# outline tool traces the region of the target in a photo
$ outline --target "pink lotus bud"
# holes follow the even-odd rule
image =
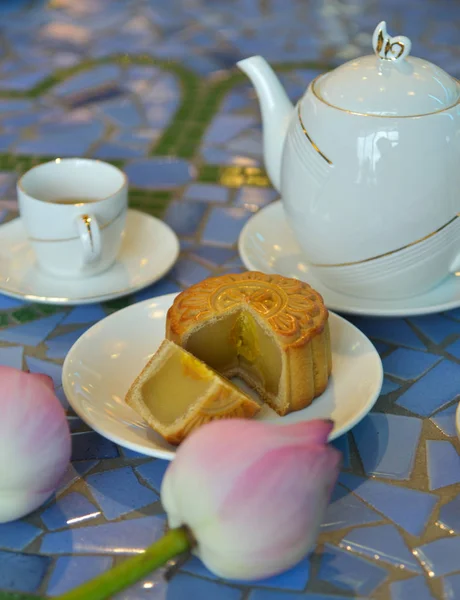
[[[340,463],[340,453],[326,443],[333,425],[331,421],[319,420],[289,425],[277,425],[254,421],[236,419],[212,422],[198,429],[178,447],[175,459],[166,472],[161,489],[161,497],[171,528],[187,525],[197,542],[195,552],[209,569],[221,577],[245,580],[257,579],[276,574],[293,566],[305,556],[314,546],[322,518],[338,475]]]
[[[0,523],[15,520],[33,511],[45,501],[54,491],[70,460],[71,444],[69,429],[64,411],[58,399],[55,395],[51,379],[44,375],[26,373],[10,367],[0,366]]]

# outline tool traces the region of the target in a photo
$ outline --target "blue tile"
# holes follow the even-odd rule
[[[39,359],[33,357],[27,356],[25,360],[30,372],[35,373],[39,373],[48,375],[52,378],[55,386],[58,387],[62,384],[62,380],[61,376],[62,370],[62,365],[60,365]]]
[[[161,129],[155,129],[150,127],[136,130],[129,129],[125,129],[114,131],[110,139],[115,142],[146,150],[151,146],[154,141],[156,141],[161,134]]]
[[[261,161],[251,157],[242,156],[238,153],[225,150],[226,149],[204,146],[201,151],[204,161],[211,164],[250,166],[261,167]]]
[[[81,461],[70,463],[67,468],[66,471],[61,479],[55,492],[56,496],[60,495],[65,490],[76,481],[85,474],[89,472],[93,467],[97,465],[99,461],[95,460],[89,460],[87,461]]]
[[[53,90],[53,93],[59,96],[67,96],[72,94],[84,92],[86,95],[92,89],[96,89],[108,86],[119,80],[120,76],[120,68],[114,65],[101,65],[74,76],[68,79]]]
[[[243,131],[256,123],[254,117],[235,115],[220,115],[215,117],[205,135],[204,139],[207,144],[225,144]]]
[[[0,294],[0,310],[6,310],[12,308],[18,308],[24,306],[25,302],[22,301],[14,298],[11,298],[2,294]]]
[[[350,600],[350,596],[335,595],[323,594],[307,593],[300,595],[287,592],[281,592],[270,590],[264,590],[254,589],[250,594],[248,600]],[[354,598],[359,599],[356,595]]]
[[[101,508],[106,519],[111,520],[155,502],[159,500],[159,496],[151,490],[140,484],[131,467],[124,467],[87,476],[86,482],[91,493]]]
[[[42,530],[24,521],[15,521],[10,523],[0,524],[0,548],[11,550],[22,550],[32,542],[36,537],[42,533]]]
[[[33,140],[28,139],[21,141],[16,145],[15,152],[20,155],[31,155],[43,156],[56,155],[64,157],[69,157],[86,154],[92,144],[98,140],[98,137],[83,137],[74,135],[73,130],[56,134],[44,133]]]
[[[128,77],[131,80],[141,80],[143,81],[151,79],[159,74],[161,72],[158,68],[151,66],[132,66],[127,69]]]
[[[83,556],[67,556],[65,557],[58,557],[47,587],[47,594],[53,596],[60,595],[93,578],[111,568],[113,559],[108,556],[93,556],[89,557]]]
[[[24,99],[2,99],[0,102],[0,113],[7,113],[23,111],[30,111],[34,107],[34,103],[30,100]]]
[[[409,533],[416,536],[421,535],[436,504],[438,499],[435,495],[384,483],[370,479],[366,480],[360,477],[342,472],[338,480],[355,494]]]
[[[455,600],[456,598],[460,598],[460,573],[455,575],[451,575],[443,578],[443,589],[444,593],[443,597],[446,600]]]
[[[460,387],[460,365],[454,363],[446,359],[444,359],[425,375],[417,381],[405,392],[400,397],[395,403],[413,412],[422,416],[428,416],[454,399],[458,394]]]
[[[213,207],[209,219],[205,227],[201,240],[205,243],[228,246],[236,244],[240,233],[244,225],[252,214],[244,208],[229,208]]]
[[[441,315],[433,314],[409,319],[416,327],[432,341],[440,345],[449,335],[456,334],[460,334],[460,323],[448,319]]]
[[[402,480],[409,479],[411,475],[422,427],[422,420],[418,418],[379,413],[371,413],[355,426],[352,431],[366,474]]]
[[[370,594],[387,579],[388,575],[386,570],[348,552],[325,543],[322,557],[321,564],[318,576],[320,580],[330,583],[342,589],[356,593],[366,595]]]
[[[442,410],[434,415],[430,419],[446,436],[452,437],[456,435],[456,431],[455,416],[457,408],[457,403],[455,403],[450,406]]]
[[[52,504],[42,512],[41,519],[49,530],[54,530],[84,523],[101,515],[100,509],[96,506],[80,493],[73,492],[61,497],[60,497]]]
[[[206,204],[198,202],[183,202],[174,200],[170,202],[165,214],[164,219],[177,234],[190,236],[195,234],[200,224],[207,209]]]
[[[384,396],[402,387],[398,384],[385,377],[384,377],[380,394],[382,396]]]
[[[160,494],[162,480],[165,473],[171,462],[165,460],[155,459],[135,468],[135,471],[152,487]]]
[[[97,459],[114,458],[118,457],[118,449],[114,443],[94,432],[87,432],[83,433],[72,435],[72,460],[76,461],[92,459]]]
[[[23,592],[33,592],[37,590],[45,574],[50,563],[50,557],[29,554],[29,555],[4,551],[0,551],[0,590],[11,590]]]
[[[154,516],[99,525],[79,527],[71,530],[65,530],[46,534],[43,538],[40,551],[45,554],[106,554],[123,555],[138,554],[162,536],[165,529],[165,518]]]
[[[74,308],[66,317],[61,324],[64,325],[73,324],[92,323],[100,320],[105,318],[106,314],[104,310],[100,304],[95,304],[93,305],[88,305]]]
[[[429,485],[429,490],[434,490],[460,482],[460,458],[454,446],[448,441],[444,441],[426,440],[427,466]]]
[[[246,155],[254,156],[258,158],[262,158],[263,154],[262,133],[251,129],[229,142],[225,147],[232,151]]]
[[[454,572],[459,571],[459,565],[458,558],[460,554],[460,537],[456,536],[451,536],[438,539],[415,548],[413,552],[429,575],[436,577],[446,575]]]
[[[6,347],[0,348],[0,365],[5,366],[13,367],[17,369],[22,369],[23,359],[23,348],[19,346],[13,346],[11,347]]]
[[[210,203],[208,202],[217,203],[226,203],[229,197],[229,189],[223,186],[212,184],[191,184],[186,190],[183,196],[184,200]]]
[[[59,313],[49,317],[30,322],[22,325],[15,326],[0,330],[0,341],[2,341],[17,344],[22,344],[32,346],[36,346],[43,342],[48,335],[52,332],[64,317],[64,313]]]
[[[179,283],[182,287],[188,287],[208,277],[212,274],[210,270],[190,259],[179,259],[172,271],[172,275]]]
[[[65,358],[68,352],[74,344],[79,338],[91,325],[87,327],[82,328],[51,338],[46,341],[47,350],[46,355],[48,359],[56,359]]]
[[[221,107],[221,112],[228,113],[242,109],[247,108],[251,106],[251,100],[246,91],[234,89],[228,94]]]
[[[180,186],[187,183],[193,179],[195,175],[195,168],[185,160],[173,158],[152,158],[141,160],[133,161],[126,166],[125,171],[132,186],[150,189],[168,189]]]
[[[441,357],[435,355],[402,348],[398,348],[388,356],[383,359],[384,373],[406,380],[410,380],[418,378],[427,371],[435,364],[441,360]]]
[[[448,346],[446,347],[446,351],[458,359],[460,359],[460,338]]]
[[[4,152],[10,150],[10,147],[17,141],[18,137],[18,135],[14,133],[2,133],[4,134],[0,134],[0,151]]]
[[[66,412],[68,410],[70,405],[62,387],[62,386],[57,387],[59,388],[55,388],[55,394],[56,396],[59,400],[61,404]]]
[[[99,104],[98,109],[100,111],[113,123],[118,126],[124,126],[132,128],[141,126],[143,121],[140,113],[137,107],[131,99],[127,97]]]
[[[259,587],[264,587],[288,590],[296,591],[300,591],[304,589],[308,581],[310,572],[310,564],[309,559],[307,556],[292,568],[278,575],[258,580],[256,584]],[[182,568],[182,570],[191,574],[213,580],[217,579],[217,576],[207,569],[198,558],[192,557]],[[227,582],[235,584],[243,584],[248,582],[230,579]]]
[[[400,319],[387,319],[359,317],[355,317],[348,319],[351,321],[370,338],[376,338],[377,340],[421,350],[426,350],[425,346],[404,320]]]
[[[347,434],[343,434],[332,442],[332,445],[339,450],[342,455],[342,468],[347,469],[351,467],[350,456],[350,449],[349,440]]]
[[[48,116],[45,113],[37,111],[31,111],[31,112],[9,115],[1,119],[1,123],[4,130],[9,131],[14,131],[19,129],[23,127],[29,127],[39,122],[44,116]]]
[[[377,526],[365,527],[352,530],[346,534],[340,543],[341,547],[364,555],[369,558],[377,560],[394,566],[398,568],[416,572],[423,572],[420,564],[409,550],[402,537],[394,525],[378,525]]]
[[[436,600],[434,596],[431,593],[424,577],[422,576],[418,576],[412,578],[394,582],[389,585],[392,600],[406,600],[410,599],[425,600]]]
[[[87,427],[86,425],[80,418],[76,417],[67,417],[67,421],[71,432],[74,432],[84,428]]]
[[[381,521],[383,517],[364,504],[361,500],[339,485],[336,485],[332,495],[321,525],[321,530],[326,531],[342,529],[349,526],[364,525]]]
[[[271,188],[266,188],[247,186],[242,186],[238,192],[234,202],[235,206],[238,206],[246,208],[252,212],[268,204],[277,198],[279,194],[277,191]]]
[[[232,249],[218,247],[212,246],[202,246],[193,249],[191,253],[193,257],[198,257],[203,260],[207,262],[212,266],[220,266],[226,263],[235,255],[235,251]]]
[[[109,142],[105,142],[100,144],[92,154],[92,156],[102,159],[128,159],[141,158],[146,155],[147,149],[145,148],[136,148],[126,145]]]
[[[460,534],[460,493],[453,499],[447,503],[442,506],[439,511],[438,524],[440,524],[444,530],[448,530],[452,533]]]
[[[181,573],[179,573],[172,578],[167,589],[167,600],[183,600],[195,598],[201,600],[240,600],[243,593],[239,590],[220,583],[200,579]]]
[[[133,450],[119,446],[119,449],[123,455],[127,458],[138,459],[136,458],[141,458],[145,459],[146,455],[139,452],[137,452]]]
[[[50,68],[44,67],[46,68],[38,68],[33,71],[17,74],[0,80],[0,89],[2,90],[19,91],[24,92],[31,89],[48,76],[50,72]]]
[[[147,299],[153,298],[162,295],[181,291],[181,288],[174,282],[164,277],[163,279],[148,287],[136,293],[134,297],[137,302]]]

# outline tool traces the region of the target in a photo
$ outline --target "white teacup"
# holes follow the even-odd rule
[[[115,261],[120,249],[125,225],[128,202],[128,190],[127,177],[121,170],[103,161],[80,158],[61,158],[32,168],[21,177],[17,186],[20,216],[36,255],[39,267],[51,274],[71,278],[88,277],[108,269]]]

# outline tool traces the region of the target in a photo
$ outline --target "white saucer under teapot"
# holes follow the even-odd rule
[[[265,163],[271,181],[282,197],[287,218],[315,275],[331,288],[342,291],[353,289],[355,294],[371,298],[400,298],[422,293],[435,286],[450,273],[460,270],[460,85],[454,78],[430,62],[410,56],[411,42],[405,36],[389,37],[384,22],[380,22],[373,35],[374,54],[354,59],[316,78],[294,108],[272,69],[262,57],[255,56],[237,63],[253,82],[260,101],[263,122]]]

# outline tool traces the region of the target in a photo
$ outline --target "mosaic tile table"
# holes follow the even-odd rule
[[[371,32],[379,20],[386,19],[392,31],[411,36],[415,53],[439,64],[454,75],[460,76],[460,5],[445,0],[368,2],[364,0],[57,0],[45,2],[3,0],[0,4],[0,208],[2,221],[14,217],[16,205],[14,188],[17,175],[34,164],[54,156],[84,155],[107,159],[125,168],[131,181],[130,205],[165,219],[181,237],[182,257],[167,278],[131,297],[105,304],[68,308],[29,304],[0,296],[0,363],[47,373],[54,379],[61,402],[68,408],[60,383],[61,364],[72,343],[94,322],[132,302],[183,288],[209,275],[242,270],[235,243],[242,226],[253,213],[276,198],[261,164],[261,131],[258,107],[250,84],[233,67],[238,58],[259,53],[277,65],[291,97],[295,100],[317,73],[355,56],[369,52]],[[167,584],[160,572],[116,598],[126,600],[317,600],[351,598],[416,600],[460,598],[460,448],[454,429],[454,413],[460,386],[460,310],[444,314],[404,320],[352,319],[375,343],[382,356],[386,375],[382,394],[372,414],[336,443],[344,453],[344,469],[324,522],[316,552],[291,571],[251,587],[217,580],[193,558]],[[0,588],[57,595],[103,571],[160,536],[165,524],[158,494],[166,463],[128,452],[92,432],[69,410],[69,422],[73,435],[73,461],[58,492],[43,508],[19,522],[0,526]]]

